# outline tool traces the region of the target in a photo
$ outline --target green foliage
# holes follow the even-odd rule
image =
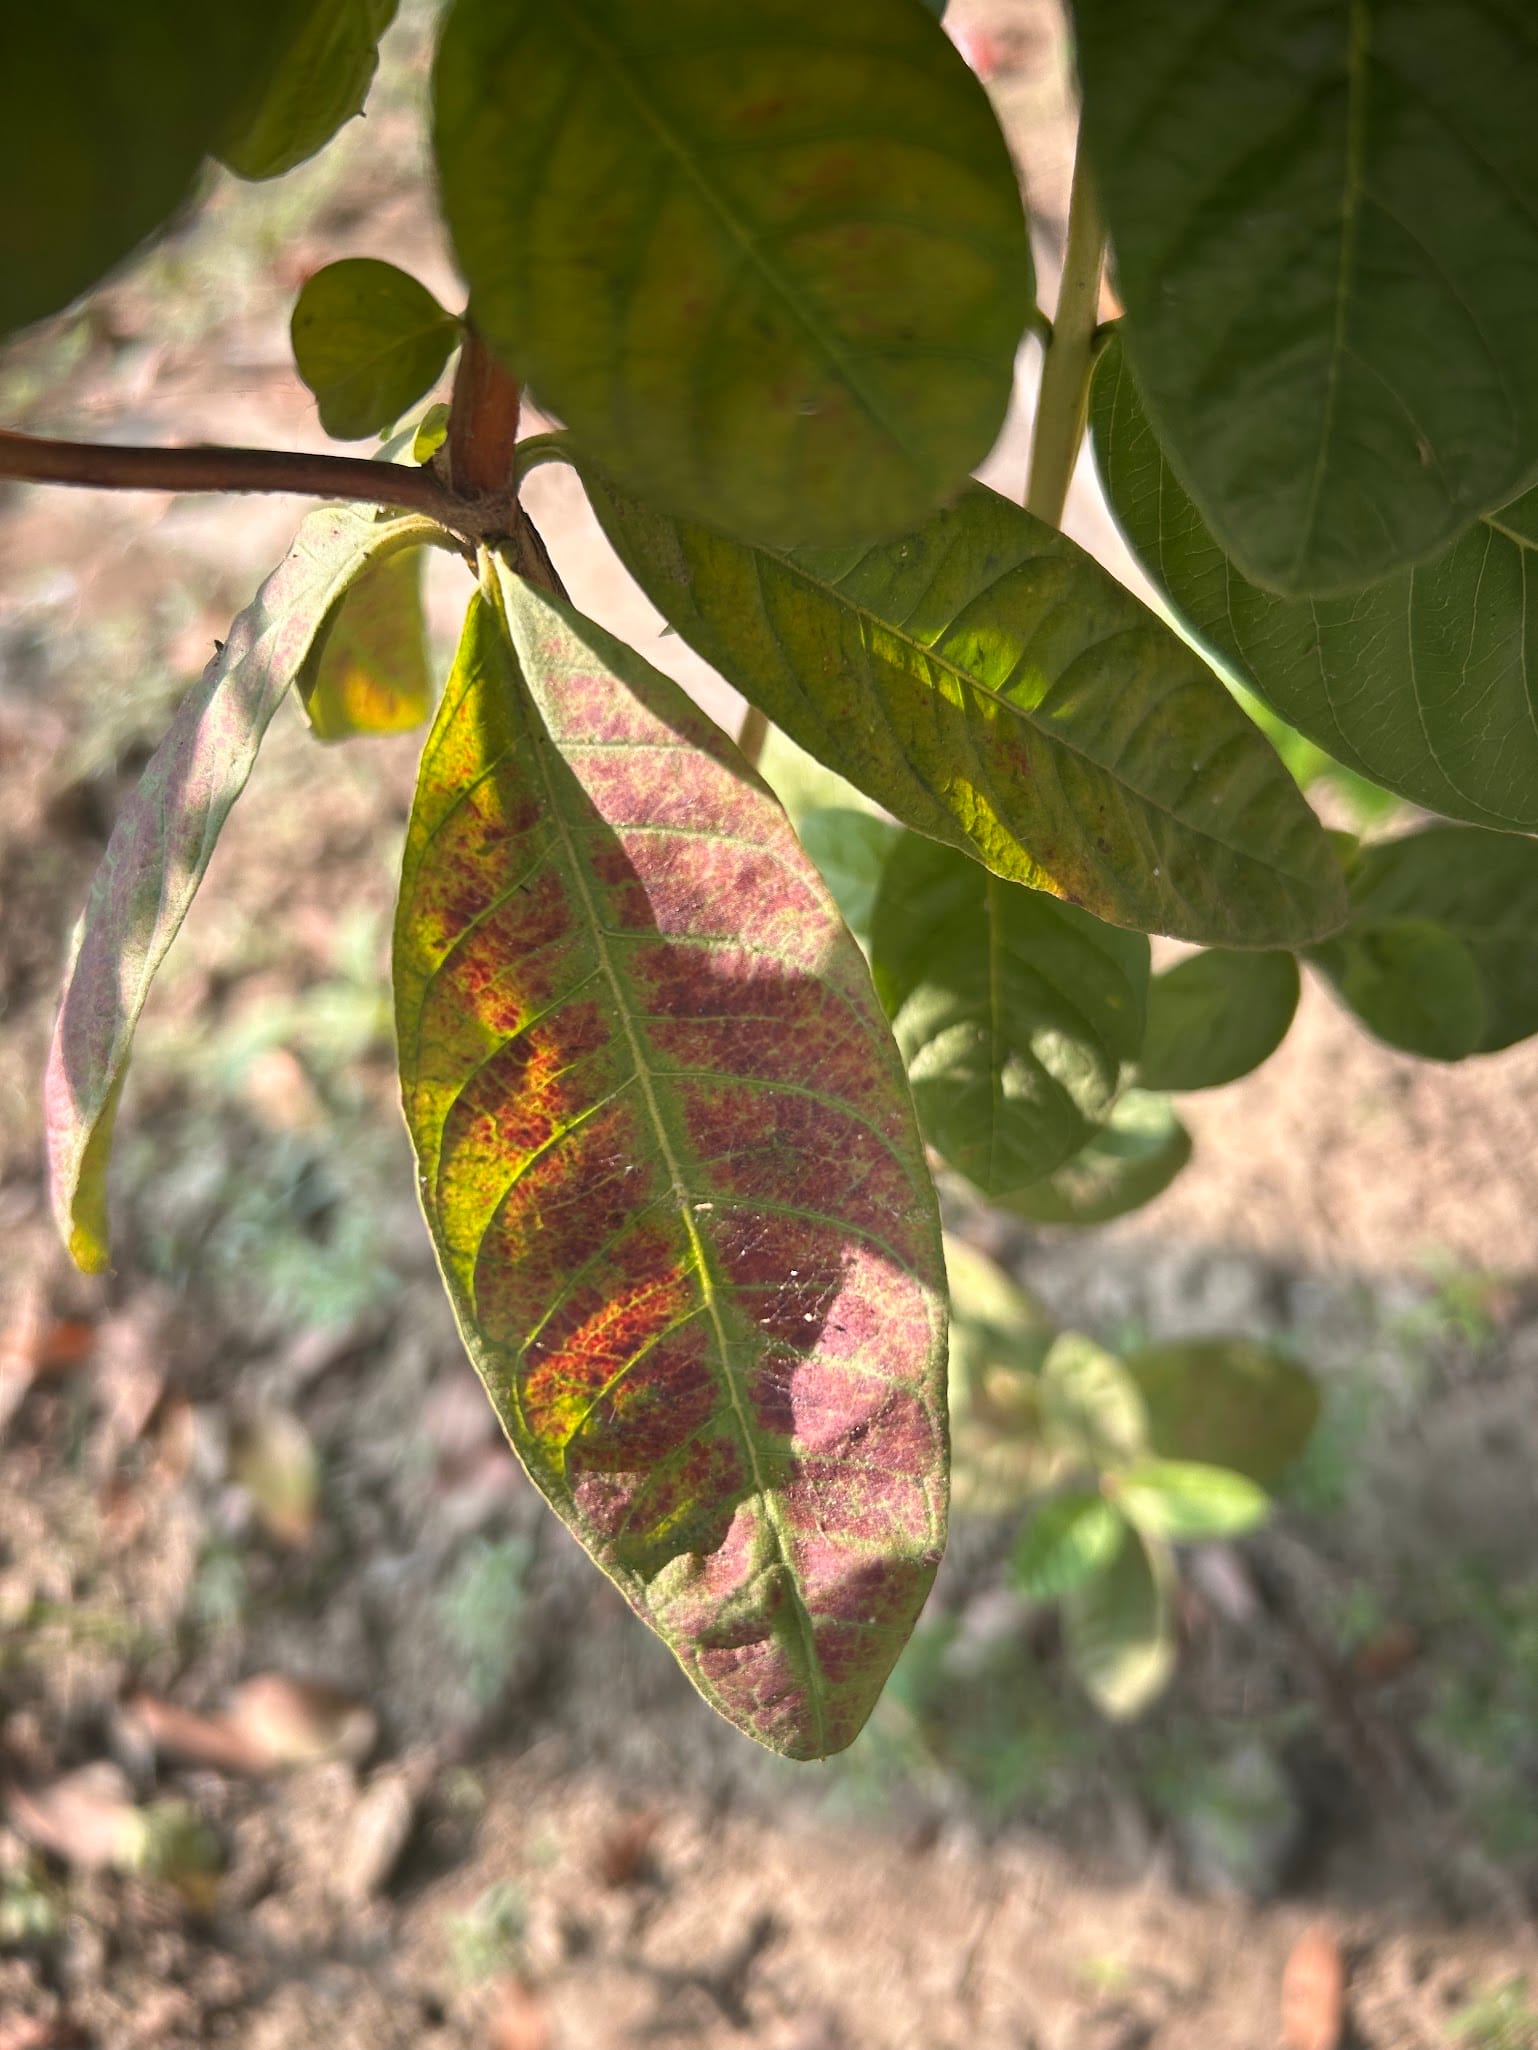
[[[1113,1504],[1097,1493],[1072,1492],[1050,1499],[1031,1516],[1012,1555],[1012,1575],[1017,1588],[1035,1600],[1048,1600],[1061,1597],[1110,1566],[1126,1537],[1125,1522]]]
[[[1291,1023],[1300,991],[1296,961],[1286,953],[1244,953],[1210,948],[1176,964],[1154,978],[1149,988],[1147,1027],[1138,1061],[1138,1079],[1145,1088],[1158,1091],[1188,1091],[1224,1085],[1254,1070],[1277,1048]]]
[[[291,335],[297,368],[317,400],[322,425],[338,439],[355,439],[386,430],[434,384],[457,341],[459,325],[418,281],[394,265],[375,259],[352,258],[330,264],[314,274],[303,287],[292,316]]]
[[[1018,1216],[1038,1224],[1083,1227],[1107,1223],[1153,1200],[1168,1186],[1191,1158],[1192,1141],[1164,1096],[1129,1089],[1115,1104],[1105,1125],[1056,1171],[1010,1197],[1007,1207]]]
[[[281,175],[317,152],[344,123],[360,113],[377,69],[379,39],[394,18],[398,0],[307,0],[299,29],[283,52],[276,71],[218,154],[242,178],[261,180]]]
[[[329,742],[364,734],[387,734],[410,731],[424,723],[432,709],[432,692],[422,595],[423,551],[412,550],[384,557],[359,575],[295,680],[296,691],[315,738]]]
[[[1147,1421],[1147,1445],[1161,1460],[1199,1462],[1231,1470],[1266,1489],[1273,1490],[1310,1444],[1321,1411],[1316,1380],[1285,1353],[1256,1341],[1226,1338],[1177,1341],[1139,1348],[1126,1356],[1125,1368],[1140,1393]]]

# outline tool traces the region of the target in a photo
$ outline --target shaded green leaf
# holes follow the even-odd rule
[[[1324,972],[1342,999],[1373,1034],[1392,1046],[1425,1058],[1447,1061],[1461,1060],[1477,1050],[1485,1031],[1485,1006],[1475,959],[1463,941],[1443,927],[1424,919],[1398,918],[1364,926],[1310,951],[1309,959]]]
[[[884,863],[901,837],[901,829],[876,814],[842,807],[811,809],[799,821],[799,834],[804,848],[821,873],[852,932],[862,940],[867,939]]]
[[[1192,1157],[1191,1138],[1162,1095],[1129,1089],[1117,1100],[1107,1124],[1054,1173],[1011,1197],[1007,1206],[1013,1213],[1039,1224],[1085,1226],[1103,1224],[1144,1205],[1163,1192]]]
[[[1003,1199],[1039,1180],[1079,1148],[1115,1102],[1123,1063],[1134,1058],[1142,1042],[1149,955],[1147,938],[1107,925],[1052,897],[1003,881],[957,850],[905,833],[884,862],[871,925],[871,954],[876,984],[904,1058],[922,1130],[940,1157],[990,1199]]]
[[[394,955],[402,1087],[428,1221],[465,1342],[512,1441],[547,1499],[718,1710],[768,1746],[796,1757],[822,1756],[851,1742],[870,1709],[927,1593],[944,1539],[944,1280],[936,1207],[903,1078],[862,959],[777,803],[710,721],[633,651],[488,559],[424,759],[404,860]]]
[[[1176,469],[1244,574],[1280,592],[1351,590],[1428,557],[1532,480],[1538,451],[1538,125],[1538,43],[1531,14],[1518,4],[1467,5],[1464,0],[1284,0],[1207,10],[1196,34],[1173,37],[1167,17],[1141,0],[1074,0],[1085,134],[1112,237],[1129,354]]]
[[[1117,1476],[1114,1497],[1127,1516],[1147,1534],[1176,1542],[1239,1536],[1257,1527],[1271,1512],[1268,1494],[1247,1476],[1215,1465],[1189,1461],[1146,1460]]]
[[[1044,1431],[1050,1441],[1096,1469],[1120,1466],[1140,1456],[1147,1448],[1148,1422],[1140,1391],[1120,1359],[1080,1332],[1065,1331],[1052,1344],[1041,1371],[1041,1400]]]
[[[620,482],[649,502],[766,542],[861,542],[915,525],[962,484],[997,436],[1011,390],[1014,354],[1033,304],[1031,263],[1016,175],[984,91],[937,23],[911,0],[849,0],[835,12],[814,0],[724,10],[712,0],[456,1],[443,36],[435,78],[435,140],[444,206],[482,331]]]
[[[951,1304],[949,1378],[952,1496],[957,1510],[986,1516],[1017,1508],[1050,1483],[1061,1456],[1044,1441],[1039,1375],[1056,1333],[1044,1308],[993,1260],[951,1234],[944,1241]]]
[[[1402,918],[1430,920],[1455,935],[1473,960],[1483,1002],[1483,1026],[1471,1051],[1494,1052],[1538,1031],[1538,949],[1533,944],[1538,925],[1538,841],[1469,827],[1438,826],[1363,847],[1350,868],[1351,929]]]
[[[112,1124],[137,1022],[152,980],[198,889],[228,812],[247,781],[267,725],[351,588],[371,565],[400,550],[447,538],[427,521],[415,518],[378,521],[370,513],[329,508],[306,518],[289,553],[234,624],[222,649],[181,705],[132,798],[120,813],[86,901],[50,1050],[44,1089],[53,1212],[73,1259],[89,1272],[107,1264],[106,1171]]]
[[[626,566],[681,636],[799,744],[917,831],[966,850],[1000,876],[1060,895],[1117,924],[1242,945],[1291,944],[1341,923],[1344,887],[1316,819],[1274,754],[1198,656],[1079,547],[999,495],[975,485],[919,531],[884,548],[774,552],[663,518],[624,498],[589,464],[582,472],[599,519]]]
[[[1275,1051],[1291,1024],[1301,987],[1296,960],[1288,953],[1207,949],[1154,976],[1149,987],[1147,1028],[1138,1067],[1138,1080],[1145,1088],[1160,1091],[1188,1091],[1221,1086],[1253,1071]]]
[[[384,430],[432,386],[459,338],[459,324],[416,279],[393,265],[376,259],[348,258],[326,266],[308,279],[299,296],[291,321],[292,344],[299,373],[316,398],[322,425],[336,438],[355,439]]]
[[[408,731],[424,723],[432,708],[432,693],[422,596],[423,559],[419,550],[386,556],[364,572],[346,596],[297,680],[301,703],[315,737],[324,741]]]
[[[1288,721],[1346,766],[1427,808],[1482,826],[1538,828],[1538,731],[1531,712],[1538,695],[1538,646],[1526,625],[1525,584],[1538,542],[1538,491],[1472,525],[1431,561],[1341,598],[1285,600],[1258,589],[1226,558],[1160,450],[1119,344],[1111,342],[1096,369],[1091,404],[1093,443],[1105,490],[1120,526],[1143,566],[1198,635]]]
[[[52,0],[6,7],[0,86],[0,334],[55,312],[90,286],[167,219],[186,199],[203,158],[219,144],[248,94],[269,77],[301,12],[301,0],[274,0],[272,7],[208,6],[197,0],[156,0],[154,5],[126,7],[118,0]]]
[[[419,465],[427,464],[447,439],[450,411],[449,404],[438,402],[429,407],[414,430],[411,447],[413,461]]]
[[[1148,1419],[1148,1445],[1160,1459],[1197,1462],[1229,1469],[1271,1491],[1305,1449],[1320,1416],[1320,1394],[1313,1376],[1283,1352],[1242,1337],[1174,1341],[1135,1350],[1123,1364],[1141,1392]]]
[[[1117,1721],[1135,1717],[1163,1691],[1174,1669],[1175,1646],[1168,1599],[1174,1571],[1167,1551],[1157,1540],[1149,1541],[1122,1523],[1123,1540],[1110,1565],[1066,1592],[1062,1600],[1065,1644],[1071,1668],[1101,1711]]]
[[[1033,1601],[1055,1600],[1113,1563],[1126,1537],[1126,1523],[1115,1507],[1098,1493],[1076,1492],[1048,1500],[1030,1517],[1011,1558],[1011,1576],[1016,1587]]]
[[[284,51],[276,71],[219,152],[226,165],[244,179],[264,180],[284,173],[320,150],[343,124],[361,112],[377,68],[379,40],[394,18],[398,0],[306,0],[301,24]]]

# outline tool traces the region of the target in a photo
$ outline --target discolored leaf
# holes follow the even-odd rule
[[[91,285],[165,221],[186,199],[205,154],[219,145],[246,97],[272,75],[305,0],[273,0],[271,7],[207,6],[200,0],[156,0],[154,5],[124,7],[119,0],[51,0],[49,5],[16,4],[5,8],[4,64],[0,71],[0,334],[56,312]]]
[[[960,486],[1000,430],[1034,290],[1016,173],[984,92],[938,24],[911,0],[786,0],[726,11],[710,0],[457,1],[444,32],[435,75],[435,143],[445,212],[484,334],[596,458],[649,503],[770,543],[865,541],[916,524]]]
[[[1279,1349],[1240,1337],[1173,1341],[1134,1350],[1123,1363],[1140,1391],[1148,1418],[1148,1448],[1162,1459],[1200,1462],[1233,1470],[1270,1491],[1305,1449],[1320,1415],[1320,1394],[1313,1376]]]
[[[1300,987],[1297,963],[1289,953],[1206,949],[1154,977],[1149,985],[1147,1029],[1138,1063],[1138,1080],[1145,1088],[1160,1091],[1189,1091],[1224,1085],[1252,1071],[1270,1056],[1285,1036],[1296,1009]]]
[[[1147,1534],[1176,1542],[1238,1536],[1251,1531],[1269,1515],[1271,1504],[1266,1492],[1245,1475],[1218,1466],[1189,1461],[1144,1460],[1116,1477],[1115,1499],[1128,1518]]]
[[[299,697],[316,739],[327,741],[408,731],[424,723],[432,708],[432,693],[422,596],[423,559],[420,550],[386,556],[357,579],[298,681]]]
[[[1110,1564],[1063,1595],[1063,1617],[1066,1648],[1072,1670],[1103,1713],[1118,1721],[1137,1716],[1166,1686],[1173,1670],[1175,1646],[1168,1602],[1173,1570],[1166,1547],[1147,1540],[1122,1522],[1122,1541]]]
[[[949,1386],[952,1497],[957,1510],[987,1516],[1018,1508],[1052,1481],[1059,1454],[1043,1439],[1040,1372],[1056,1332],[1043,1307],[993,1260],[949,1234],[944,1251],[951,1299]]]
[[[1475,1052],[1485,1032],[1485,1006],[1474,956],[1461,940],[1445,928],[1424,919],[1400,918],[1363,926],[1310,951],[1310,959],[1323,970],[1343,1000],[1372,1033],[1390,1045],[1425,1058],[1456,1062]]]
[[[1167,1187],[1191,1158],[1191,1138],[1162,1095],[1130,1090],[1118,1098],[1107,1123],[1078,1152],[1051,1175],[1011,1197],[1007,1208],[1034,1223],[1082,1226],[1103,1224],[1151,1201]]]
[[[1051,1443],[1096,1469],[1119,1466],[1144,1454],[1147,1445],[1148,1423],[1140,1392],[1120,1359],[1080,1332],[1064,1331],[1054,1340],[1041,1369],[1041,1402],[1044,1434]]]
[[[363,513],[328,508],[306,518],[288,555],[239,618],[199,684],[184,700],[133,797],[120,813],[85,906],[49,1055],[45,1084],[49,1176],[55,1217],[73,1259],[89,1272],[107,1264],[105,1181],[112,1125],[135,1027],[150,984],[199,886],[226,816],[248,778],[264,733],[283,696],[354,582],[371,564],[400,550],[445,538],[430,522],[414,518],[379,521]]]
[[[663,518],[624,498],[590,464],[582,476],[599,519],[628,569],[679,634],[800,745],[917,831],[967,851],[998,875],[1063,897],[1114,923],[1220,943],[1293,944],[1337,927],[1343,915],[1342,881],[1317,821],[1276,756],[1197,655],[1074,543],[983,486],[972,487],[919,531],[890,546],[781,553]]]
[[[1346,766],[1427,808],[1487,827],[1538,828],[1538,733],[1531,710],[1538,698],[1538,644],[1526,628],[1526,584],[1538,545],[1538,491],[1469,526],[1430,561],[1340,598],[1286,600],[1257,588],[1227,559],[1161,452],[1119,344],[1111,342],[1095,373],[1091,409],[1094,448],[1106,493],[1123,531],[1143,566],[1199,636],[1289,722]]]
[[[877,814],[840,807],[812,809],[799,820],[798,831],[803,847],[820,872],[851,931],[862,940],[868,939],[883,867],[902,836],[902,830]]]
[[[1362,847],[1350,867],[1351,932],[1408,917],[1431,921],[1454,935],[1472,958],[1483,1004],[1483,1027],[1471,1051],[1488,1054],[1538,1032],[1538,953],[1532,938],[1538,927],[1538,840],[1473,828],[1439,826]]]
[[[1029,1520],[1011,1559],[1011,1574],[1016,1588],[1035,1601],[1055,1600],[1112,1564],[1126,1537],[1126,1523],[1115,1507],[1098,1493],[1078,1492],[1057,1497],[1043,1504]]]
[[[460,325],[415,278],[391,264],[372,258],[347,258],[324,267],[306,280],[290,321],[292,345],[299,374],[316,397],[321,422],[329,434],[341,439],[355,439],[385,430],[435,383],[458,339]]]
[[[942,1160],[992,1200],[1005,1200],[1062,1163],[1083,1144],[1114,1103],[1123,1063],[1135,1057],[1142,1041],[1149,954],[1147,937],[1117,929],[1047,895],[1004,882],[955,849],[905,833],[886,859],[870,928],[875,982],[906,1064],[922,1131]]]
[[[1427,557],[1531,481],[1538,456],[1538,132],[1530,115],[1538,84],[1538,40],[1525,7],[1449,0],[1284,0],[1206,10],[1185,34],[1141,0],[1074,0],[1086,143],[1110,229],[1129,354],[1176,469],[1246,575],[1280,592],[1348,591]]]
[[[868,1713],[930,1585],[944,1534],[943,1279],[936,1209],[900,1068],[861,958],[777,804],[716,729],[635,653],[489,559],[425,757],[404,860],[395,965],[403,1091],[427,1215],[466,1343],[515,1446],[554,1507],[719,1711],[765,1744],[795,1757],[821,1756],[850,1742]]]
[[[218,152],[227,166],[245,179],[264,180],[286,172],[321,149],[345,123],[361,112],[378,66],[378,42],[395,16],[398,0],[305,0],[300,24],[265,90],[247,106],[232,138]]]

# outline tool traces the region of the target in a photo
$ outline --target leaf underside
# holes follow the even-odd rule
[[[246,783],[267,725],[354,583],[372,565],[405,548],[446,538],[421,518],[380,521],[365,513],[329,508],[306,518],[289,553],[233,625],[222,650],[182,704],[132,798],[119,815],[85,906],[44,1076],[50,1193],[59,1229],[77,1265],[94,1272],[107,1263],[105,1176],[112,1124],[138,1018],[152,981],[197,891],[230,808]]]
[[[466,1342],[513,1444],[551,1503],[716,1709],[769,1747],[802,1758],[839,1750],[861,1727],[929,1589],[945,1525],[944,1282],[937,1214],[899,1065],[861,958],[775,800],[677,688],[599,629],[489,559],[424,761],[403,867],[395,965],[403,1092],[428,1220]]]
[[[360,113],[377,70],[379,40],[395,16],[398,0],[308,0],[302,26],[285,51],[276,73],[234,136],[219,152],[225,164],[243,179],[264,180],[286,172],[321,149],[346,122]]]
[[[1143,0],[1074,0],[1086,138],[1109,225],[1130,355],[1176,469],[1235,561],[1257,582],[1291,594],[1351,590],[1430,556],[1531,482],[1538,462],[1538,253],[1538,19],[1524,0],[1222,0],[1172,19]]]
[[[1096,370],[1091,409],[1094,448],[1106,494],[1121,528],[1143,567],[1197,634],[1284,718],[1344,764],[1422,806],[1477,825],[1520,830],[1538,829],[1538,604],[1529,604],[1530,583],[1538,577],[1538,490],[1475,523],[1432,560],[1341,598],[1283,599],[1257,588],[1226,558],[1160,450],[1121,347],[1113,340]]]
[[[363,573],[349,591],[297,683],[303,709],[317,740],[333,741],[360,735],[387,735],[410,731],[424,723],[433,705],[422,590],[423,558],[418,550],[386,556]]]
[[[435,140],[445,209],[482,331],[593,454],[648,501],[772,541],[849,541],[914,525],[964,481],[998,434],[1033,293],[1029,249],[1016,177],[985,93],[941,28],[910,0],[772,0],[744,9],[708,1],[458,0],[444,34],[435,77]]]
[[[1344,914],[1343,881],[1317,820],[1272,750],[1198,655],[1074,543],[984,486],[972,486],[919,531],[886,546],[777,552],[661,516],[624,497],[591,464],[581,470],[599,521],[628,569],[677,632],[799,745],[919,832],[963,849],[998,875],[1062,897],[1115,924],[1240,946],[1291,945],[1336,928]]]

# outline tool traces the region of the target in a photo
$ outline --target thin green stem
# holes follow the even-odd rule
[[[1032,515],[1055,527],[1059,525],[1084,431],[1095,348],[1100,288],[1105,248],[1105,231],[1084,151],[1081,146],[1075,161],[1063,271],[1039,388],[1025,506]]]
[[[564,430],[530,435],[518,443],[515,451],[513,475],[515,489],[520,489],[525,478],[537,468],[552,461],[570,461],[570,437]]]

